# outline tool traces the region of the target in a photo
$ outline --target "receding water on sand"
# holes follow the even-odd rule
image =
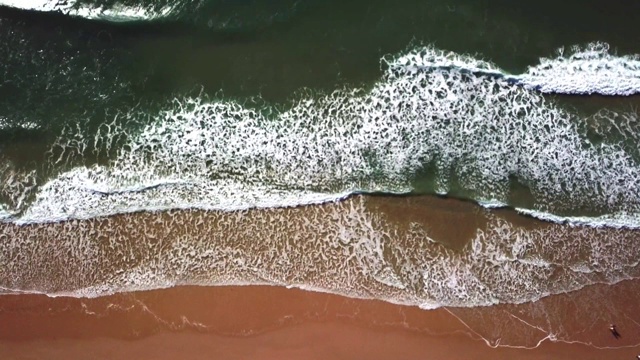
[[[430,309],[445,306],[467,307],[534,301],[550,294],[564,293],[597,283],[610,284],[637,277],[637,230],[559,225],[521,218],[508,211],[485,210],[469,203],[431,198],[391,198],[358,196],[337,203],[285,209],[259,209],[235,212],[184,211],[130,214],[104,218],[22,226],[2,224],[2,261],[5,265],[0,273],[0,286],[5,289],[58,295],[94,297],[121,292],[169,287],[177,285],[226,285],[263,284],[296,287],[360,298],[369,298]],[[397,217],[405,208],[411,208],[414,215]],[[446,230],[455,220],[458,231]]]

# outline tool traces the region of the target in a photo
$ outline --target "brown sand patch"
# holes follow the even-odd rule
[[[97,358],[176,359],[411,359],[576,359],[633,358],[640,349],[640,326],[629,319],[609,317],[638,310],[639,304],[628,297],[640,289],[639,282],[627,282],[612,286],[596,286],[570,294],[551,297],[532,304],[488,307],[484,308],[423,310],[376,301],[351,299],[338,296],[277,287],[248,286],[242,287],[185,287],[116,295],[94,299],[50,298],[40,295],[9,295],[0,297],[0,353],[3,359],[70,359]],[[543,340],[531,349],[508,348],[506,339],[493,349],[480,338],[493,330],[508,338],[509,332],[532,331],[532,326],[548,320],[562,322],[562,329],[578,335],[574,343]],[[599,321],[587,322],[577,316],[591,308],[576,309],[589,303],[600,306]],[[616,341],[607,330],[609,321],[615,321],[624,337]],[[615,296],[603,305],[597,294],[605,293]],[[512,322],[513,314],[521,318]],[[557,307],[557,313],[548,312]]]

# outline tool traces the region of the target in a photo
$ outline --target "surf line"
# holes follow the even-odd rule
[[[625,77],[624,83],[616,86],[610,86],[623,74],[607,73],[592,73],[586,71],[582,74],[571,75],[550,73],[546,74],[530,74],[531,70],[537,70],[530,68],[528,72],[520,75],[509,74],[499,70],[473,67],[464,67],[457,65],[435,65],[392,65],[390,70],[411,73],[422,71],[448,72],[455,71],[461,74],[478,77],[484,77],[505,82],[509,84],[522,87],[528,90],[535,91],[546,94],[590,95],[595,94],[607,96],[628,96],[640,94],[640,71],[637,77]],[[598,81],[591,80],[596,77]]]

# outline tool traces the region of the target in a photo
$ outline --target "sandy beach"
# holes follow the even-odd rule
[[[0,297],[0,355],[2,359],[181,359],[456,359],[632,359],[640,350],[640,326],[637,322],[638,304],[633,299],[640,287],[640,282],[632,281],[608,287],[595,286],[569,294],[550,297],[536,303],[469,309],[446,308],[434,310],[424,310],[377,301],[351,299],[339,296],[278,287],[247,286],[243,287],[185,287],[117,295],[92,299],[52,298],[41,295],[10,295]],[[575,337],[571,342],[552,340],[543,325],[559,322],[565,332]],[[537,334],[538,344],[509,344],[508,332]],[[601,312],[587,314],[577,306],[582,303],[590,303],[600,308]],[[614,321],[623,337],[615,340],[608,331],[608,321]],[[493,331],[501,331],[507,341],[489,340]],[[503,325],[503,329],[491,329],[486,323]],[[608,293],[609,303],[601,303]]]
[[[100,358],[169,359],[182,358],[261,359],[573,359],[633,358],[640,348],[640,306],[636,300],[640,285],[634,278],[637,231],[553,224],[518,215],[511,210],[485,210],[469,202],[435,197],[378,197],[356,196],[340,202],[296,208],[234,212],[181,211],[126,214],[108,218],[22,226],[6,224],[0,228],[7,247],[1,252],[6,264],[0,271],[5,294],[13,289],[30,289],[55,295],[22,294],[0,295],[0,359],[65,359]],[[607,329],[614,322],[623,337],[616,340]],[[551,296],[546,293],[573,287],[577,290]],[[169,287],[165,289],[131,291],[137,287]],[[508,299],[531,299],[514,305]],[[476,305],[495,300],[502,305]],[[484,279],[484,287],[477,288],[476,279]]]

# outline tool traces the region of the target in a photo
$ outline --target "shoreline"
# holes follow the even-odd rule
[[[465,307],[533,301],[547,294],[559,294],[597,283],[612,284],[629,278],[640,278],[637,256],[640,251],[637,230],[567,226],[535,220],[506,209],[485,209],[463,201],[430,197],[377,197],[358,196],[338,202],[304,207],[234,212],[178,211],[128,214],[92,220],[22,226],[0,224],[0,254],[0,288],[10,292],[26,291],[61,296],[96,297],[122,292],[162,288],[178,285],[288,285],[357,298],[373,299],[428,308],[443,306]]]
[[[640,305],[633,300],[640,291],[638,231],[558,225],[535,220],[506,209],[486,209],[463,201],[433,197],[378,197],[358,196],[336,203],[294,208],[246,211],[233,213],[194,211],[128,214],[95,220],[21,226],[0,224],[0,261],[0,283],[4,289],[39,289],[48,293],[91,294],[97,298],[19,294],[0,296],[0,358],[82,359],[90,352],[105,358],[167,359],[217,355],[225,359],[423,359],[431,357],[446,359],[575,359],[632,358],[640,352]],[[328,291],[318,292],[272,285],[214,286],[233,283],[256,284],[291,284]],[[144,286],[167,285],[165,289],[98,295]],[[623,338],[614,340],[607,327],[615,322]],[[510,306],[510,299],[535,299],[552,292],[561,293]],[[502,301],[503,305],[455,307],[451,304],[489,304]],[[446,305],[433,310],[421,310],[431,304]],[[415,305],[394,305],[391,300]],[[334,293],[352,294],[348,298]]]
[[[81,359],[90,351],[97,358],[165,359],[180,357],[199,359],[217,355],[226,359],[353,359],[358,358],[381,359],[467,358],[482,359],[572,359],[633,358],[640,350],[640,325],[636,319],[624,319],[621,314],[640,311],[640,305],[624,303],[625,298],[640,289],[640,281],[634,280],[610,286],[593,286],[571,293],[549,297],[533,303],[464,309],[450,308],[428,310],[371,300],[352,299],[340,296],[272,286],[212,287],[181,286],[168,289],[122,294],[90,299],[25,295],[0,296],[0,356],[7,359],[36,358],[59,359]],[[575,333],[579,338],[553,341],[541,333],[531,345],[508,343],[508,333],[541,332],[536,328],[554,308],[565,316],[564,329]],[[574,305],[589,301],[602,310],[616,306],[618,318],[613,319],[603,316],[584,318]],[[623,337],[618,341],[608,332],[608,322],[614,320]],[[610,304],[602,302],[604,293],[615,297]],[[486,337],[497,331],[504,335],[496,340]],[[492,328],[496,324],[502,324],[502,328]]]

